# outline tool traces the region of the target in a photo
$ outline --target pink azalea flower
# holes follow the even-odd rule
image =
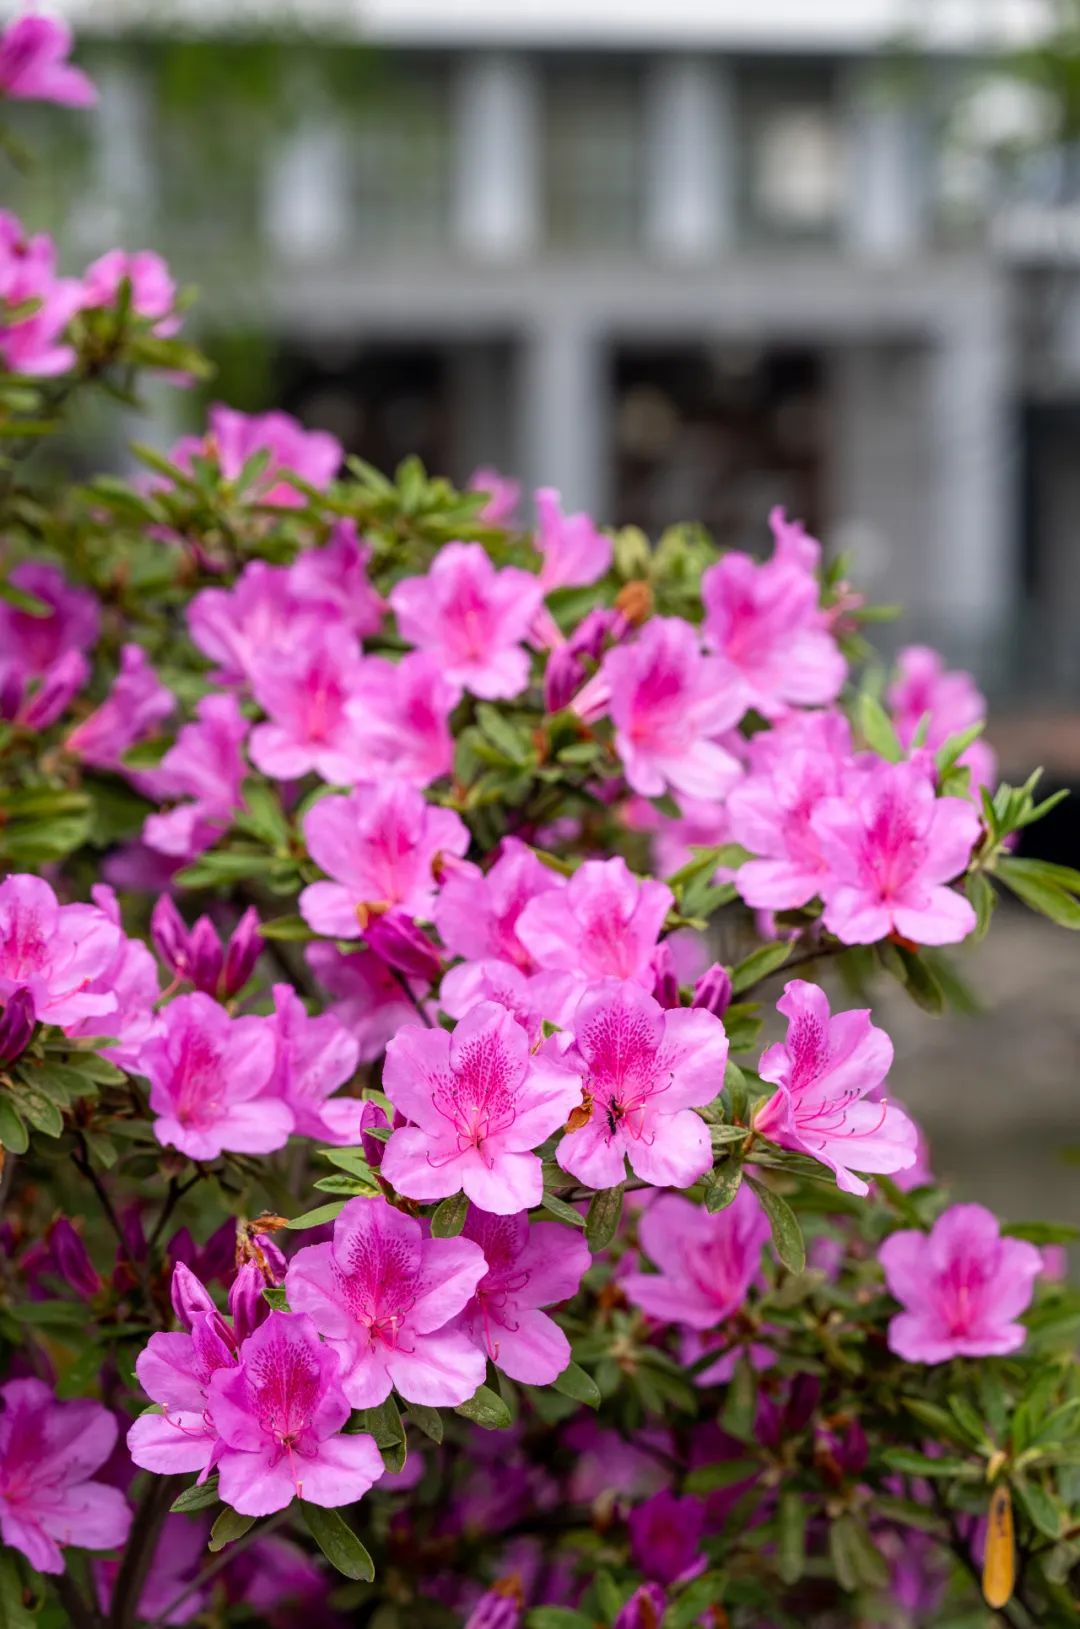
[[[66,1032],[74,1038],[99,1036],[104,1032],[116,1039],[116,1044],[102,1049],[102,1055],[120,1067],[136,1072],[142,1046],[159,1025],[154,1008],[160,996],[158,970],[153,956],[144,942],[123,935],[119,905],[113,889],[104,883],[91,888],[94,905],[117,930],[117,946],[112,958],[86,986],[86,993],[99,997],[111,996],[116,1004],[104,1020],[96,1016],[88,1016],[67,1027]]]
[[[873,943],[894,931],[918,944],[938,945],[962,941],[976,926],[975,912],[964,896],[945,885],[965,871],[982,825],[974,807],[962,798],[936,797],[925,765],[919,762],[874,765],[844,797],[825,798],[812,813],[810,824],[830,872],[823,889],[825,927],[846,944]]]
[[[805,534],[795,538],[781,510],[769,516],[776,544],[774,558],[760,565],[745,553],[729,553],[703,575],[702,586],[706,635],[724,666],[746,686],[746,702],[767,718],[782,717],[791,705],[812,706],[832,703],[841,689],[847,671],[843,656],[827,628]]]
[[[383,1474],[383,1460],[371,1435],[341,1433],[351,1411],[340,1381],[338,1354],[320,1340],[312,1321],[304,1315],[272,1311],[264,1323],[241,1344],[238,1367],[217,1369],[209,1384],[210,1409],[222,1444],[218,1465],[221,1499],[242,1515],[263,1516],[285,1508],[296,1497],[328,1509],[358,1501]]]
[[[305,1247],[292,1259],[285,1280],[290,1306],[307,1314],[341,1360],[341,1384],[352,1407],[377,1407],[395,1387],[405,1400],[432,1406],[456,1406],[472,1396],[485,1377],[486,1361],[456,1321],[486,1270],[480,1247],[467,1239],[425,1239],[420,1223],[380,1199],[350,1201],[335,1221],[333,1243]]]
[[[613,549],[611,539],[597,529],[588,515],[581,513],[566,515],[561,509],[559,492],[551,488],[540,488],[534,494],[537,516],[537,527],[533,543],[542,557],[540,581],[545,595],[558,588],[590,585],[606,574],[611,564]]]
[[[545,891],[527,902],[518,919],[515,932],[538,967],[577,973],[584,983],[607,977],[633,979],[651,989],[653,978],[651,960],[665,919],[675,898],[664,883],[635,878],[620,857],[604,861],[585,861],[569,879],[565,889]]]
[[[355,1142],[359,1129],[361,1104],[356,1098],[326,1099],[355,1075],[359,1060],[359,1046],[355,1038],[331,1015],[309,1016],[302,1000],[289,985],[277,984],[273,986],[274,1014],[268,1022],[276,1044],[276,1059],[269,1091],[290,1108],[298,1134],[341,1144]]]
[[[463,1234],[482,1248],[487,1268],[462,1316],[462,1326],[480,1349],[510,1377],[527,1384],[550,1385],[571,1361],[571,1349],[565,1333],[541,1308],[572,1298],[592,1260],[584,1236],[556,1223],[529,1224],[526,1213],[496,1217],[470,1207]]]
[[[318,981],[337,1000],[327,1009],[355,1039],[359,1047],[358,1063],[368,1063],[380,1056],[391,1037],[404,1027],[424,1023],[404,983],[378,955],[368,947],[358,947],[346,954],[330,943],[314,943],[306,948],[306,960]]]
[[[298,599],[291,588],[291,573],[284,568],[271,566],[262,561],[252,561],[244,568],[230,589],[207,587],[194,596],[187,609],[188,632],[199,650],[218,665],[214,677],[221,684],[241,684],[249,682],[256,662],[281,648],[291,649],[307,640],[315,623],[312,605]]]
[[[325,546],[302,550],[287,572],[290,593],[303,605],[311,604],[328,610],[357,636],[363,638],[379,631],[385,612],[385,603],[370,581],[368,571],[372,551],[370,546],[360,540],[355,520],[345,517],[336,522]]]
[[[452,541],[440,550],[426,576],[404,579],[391,590],[390,599],[403,640],[435,657],[445,677],[459,687],[487,700],[518,696],[529,682],[529,657],[522,644],[543,598],[538,578],[511,566],[498,571],[481,545]]]
[[[563,1027],[569,1024],[581,994],[581,983],[573,974],[548,971],[527,974],[511,962],[488,960],[460,963],[444,975],[439,990],[439,1007],[450,1016],[460,1019],[482,1002],[493,1002],[509,1011],[526,1032],[533,1047],[541,1041],[544,1020]]]
[[[61,906],[48,882],[30,875],[12,874],[0,883],[0,997],[6,1001],[19,987],[29,991],[37,1020],[67,1029],[87,1018],[99,1019],[116,1011],[117,997],[111,990],[93,990],[92,983],[112,965],[121,947],[122,934],[106,914],[95,906],[79,904]],[[96,1024],[99,1035],[107,1025]]]
[[[1000,1237],[999,1223],[990,1211],[977,1204],[954,1204],[937,1219],[929,1235],[913,1230],[893,1233],[878,1251],[890,1292],[905,1309],[890,1321],[888,1336],[889,1349],[908,1362],[936,1364],[955,1358],[1011,1354],[1023,1345],[1027,1333],[1017,1319],[1028,1306],[1043,1262],[1038,1249],[1028,1242]]]
[[[91,1478],[111,1455],[118,1433],[117,1421],[105,1406],[88,1399],[58,1401],[49,1386],[37,1379],[15,1379],[0,1389],[4,1407],[0,1419],[0,1530],[5,1545],[18,1550],[39,1573],[62,1574],[65,1566],[60,1547],[70,1545],[91,1550],[108,1550],[126,1542],[132,1514],[120,1490]]]
[[[84,107],[97,103],[97,92],[87,75],[67,61],[72,47],[72,34],[66,23],[58,19],[30,13],[14,19],[0,35],[0,96],[13,99],[45,101],[67,106]]]
[[[394,663],[379,657],[364,658],[347,709],[353,733],[353,748],[359,778],[377,779],[390,775],[423,789],[452,771],[454,744],[448,719],[459,697],[458,689],[444,676],[438,660],[425,652],[415,652]]]
[[[541,1162],[531,1151],[562,1126],[581,1097],[579,1078],[548,1052],[530,1053],[527,1036],[508,1011],[488,1002],[473,1008],[450,1035],[443,1029],[406,1029],[388,1044],[382,1086],[391,1102],[412,1124],[393,1133],[383,1158],[382,1173],[400,1193],[419,1200],[444,1198],[462,1189],[477,1207],[503,1216],[538,1205],[543,1193]]]
[[[270,1021],[260,1017],[231,1018],[211,997],[199,992],[174,999],[161,1014],[161,1032],[148,1040],[140,1055],[140,1067],[151,1083],[150,1106],[155,1115],[154,1128],[158,1141],[196,1159],[214,1159],[225,1150],[264,1154],[284,1147],[295,1123],[288,1105],[270,1095],[275,1059],[275,1037]]]
[[[76,280],[56,277],[56,247],[48,233],[27,238],[19,220],[8,212],[0,211],[0,361],[12,372],[48,377],[68,371],[77,357],[73,347],[60,341],[65,329],[82,304],[82,285]],[[4,320],[2,306],[18,306],[34,301],[37,306],[30,314],[12,323]]]
[[[251,734],[249,751],[253,762],[265,775],[281,780],[295,780],[312,771],[331,783],[355,781],[360,763],[347,704],[355,692],[362,664],[356,640],[344,627],[313,625],[305,642],[288,651],[271,649],[263,659],[256,657],[252,673],[253,691],[270,721],[256,725]]]
[[[635,1564],[651,1579],[665,1586],[686,1580],[702,1570],[705,1564],[701,1545],[707,1507],[694,1496],[679,1497],[665,1489],[631,1511],[628,1521],[632,1554]]]
[[[688,1187],[712,1166],[708,1129],[693,1109],[711,1102],[721,1091],[729,1046],[722,1022],[705,1009],[663,1009],[635,983],[604,980],[583,998],[572,1021],[575,1045],[567,1058],[579,1068],[592,1112],[586,1125],[563,1136],[556,1155],[559,1164],[582,1183],[597,1189],[614,1187],[624,1179],[626,1158],[635,1174],[653,1186]]]
[[[614,648],[604,658],[602,673],[611,686],[610,713],[615,725],[615,743],[631,788],[645,796],[659,796],[668,790],[696,797],[723,798],[740,777],[739,761],[720,744],[719,737],[737,725],[747,706],[742,685],[717,658],[702,656],[696,631],[681,618],[655,618],[646,623],[635,642]]]
[[[157,678],[144,650],[134,643],[122,646],[120,671],[108,695],[99,707],[71,731],[65,742],[67,751],[94,767],[116,770],[120,768],[123,756],[135,745],[153,735],[158,727],[175,709],[176,698]]]
[[[469,479],[468,490],[486,493],[489,500],[479,513],[479,518],[490,525],[498,527],[513,527],[515,523],[515,513],[521,494],[521,486],[518,481],[502,475],[494,468],[482,467],[477,469]]]
[[[786,1042],[766,1049],[759,1066],[761,1077],[779,1088],[754,1117],[755,1130],[780,1145],[808,1154],[834,1170],[840,1190],[865,1195],[869,1186],[851,1170],[886,1173],[905,1170],[917,1161],[918,1130],[903,1111],[882,1101],[863,1101],[882,1085],[893,1061],[893,1045],[886,1033],[872,1025],[867,1009],[831,1015],[827,996],[820,987],[802,980],[789,980],[776,1009],[789,1020]]]
[[[897,664],[897,677],[887,691],[887,699],[899,739],[906,748],[911,746],[921,723],[926,719],[925,746],[935,752],[952,736],[961,733],[986,718],[986,702],[970,674],[962,670],[947,670],[941,654],[926,646],[910,646],[900,652]],[[996,771],[996,760],[992,749],[981,739],[972,743],[957,762],[970,768],[974,785],[991,787]]]
[[[217,1311],[204,1309],[190,1314],[190,1332],[160,1332],[153,1334],[136,1361],[135,1370],[141,1388],[160,1410],[141,1414],[128,1430],[127,1447],[135,1465],[160,1475],[175,1475],[197,1471],[201,1481],[214,1468],[221,1451],[216,1425],[210,1410],[209,1384],[217,1370],[234,1368],[238,1360],[236,1335]],[[209,1296],[203,1291],[207,1308],[214,1308]]]
[[[633,1272],[621,1279],[621,1285],[631,1303],[655,1319],[709,1333],[740,1309],[760,1269],[762,1250],[770,1235],[769,1224],[753,1191],[743,1185],[730,1205],[714,1215],[676,1195],[662,1195],[643,1212],[637,1229],[641,1248],[659,1270],[656,1274]]]
[[[497,859],[486,873],[469,863],[454,866],[445,876],[435,907],[434,920],[444,944],[452,954],[478,960],[487,959],[508,962],[527,972],[534,971],[537,965],[516,932],[519,917],[532,899],[564,890],[566,879],[543,863],[527,845],[509,836],[502,841]]]
[[[17,724],[20,728],[39,732],[45,730],[63,714],[74,697],[85,685],[89,677],[89,664],[80,651],[69,650],[55,661],[40,677],[29,676],[10,660],[0,657],[0,719]]]
[[[184,437],[171,452],[171,460],[184,471],[191,471],[195,456],[215,458],[224,481],[236,481],[248,460],[261,451],[269,453],[269,461],[256,485],[258,502],[279,507],[302,507],[308,500],[288,479],[293,473],[312,486],[324,489],[335,476],[343,458],[343,448],[334,436],[324,431],[308,431],[292,416],[279,410],[251,416],[219,403],[210,406],[208,431],[205,437]]]
[[[457,813],[427,804],[419,790],[401,783],[385,781],[376,785],[363,785],[347,795],[324,797],[311,808],[304,820],[304,833],[311,856],[333,880],[310,885],[300,894],[299,911],[311,927],[327,936],[344,939],[361,937],[363,924],[358,908],[399,906],[411,916],[429,917],[436,889],[434,866],[439,854],[462,855],[468,846],[469,834]]]
[[[811,819],[823,798],[841,796],[852,777],[850,728],[840,713],[810,713],[798,715],[755,738],[762,746],[751,745],[751,772],[731,793],[727,805],[731,838],[758,856],[740,867],[735,880],[741,897],[755,909],[786,910],[801,907],[822,892],[830,871]]]
[[[28,675],[44,675],[60,658],[72,651],[84,652],[97,642],[100,620],[98,602],[90,591],[70,585],[58,569],[40,561],[19,562],[8,574],[8,582],[50,608],[47,616],[36,616],[0,601],[0,653]]]
[[[92,263],[83,275],[84,307],[94,309],[113,305],[126,278],[131,286],[131,308],[138,315],[151,321],[154,333],[163,338],[171,337],[181,330],[181,318],[174,312],[177,290],[165,261],[154,251],[126,252],[120,249],[113,249]]]
[[[147,816],[143,829],[143,839],[150,848],[186,861],[211,846],[229,825],[235,812],[242,806],[241,786],[247,772],[242,746],[249,728],[233,695],[212,693],[198,702],[195,721],[182,727],[174,745],[166,752],[157,769],[137,776],[135,782],[153,798],[182,800],[172,810]]]

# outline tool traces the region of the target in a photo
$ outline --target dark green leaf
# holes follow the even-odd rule
[[[891,763],[899,762],[905,757],[904,749],[896,733],[895,727],[879,701],[865,692],[859,699],[858,715],[861,732],[868,746],[880,757]]]
[[[201,1485],[196,1484],[186,1489],[175,1499],[170,1507],[170,1511],[176,1513],[186,1513],[200,1510],[215,1504],[219,1499],[217,1474],[210,1477]]]
[[[407,1406],[408,1418],[424,1435],[437,1444],[443,1441],[444,1429],[442,1413],[436,1408],[409,1402]]]
[[[341,1172],[318,1179],[313,1185],[317,1191],[352,1196],[364,1196],[373,1197],[380,1191],[376,1184],[348,1174]]]
[[[465,1193],[458,1193],[442,1201],[436,1208],[431,1218],[431,1235],[436,1238],[451,1238],[459,1236],[463,1228],[467,1217],[469,1202]]]
[[[783,1198],[772,1189],[753,1179],[747,1178],[760,1202],[770,1223],[773,1243],[780,1261],[792,1274],[799,1274],[804,1270],[806,1262],[806,1249],[801,1227],[793,1210]]]
[[[617,1232],[622,1212],[624,1190],[621,1184],[616,1187],[596,1192],[590,1202],[586,1222],[586,1237],[590,1250],[597,1254],[609,1246]]]
[[[309,1531],[324,1556],[337,1571],[346,1577],[357,1581],[372,1582],[375,1576],[374,1564],[366,1548],[336,1509],[326,1509],[301,1500],[300,1507]]]
[[[902,1474],[930,1478],[946,1478],[979,1479],[982,1474],[981,1470],[970,1461],[958,1458],[930,1457],[911,1449],[897,1447],[884,1449],[882,1459],[890,1469]]]
[[[260,926],[260,934],[263,939],[290,942],[305,942],[314,940],[319,937],[299,915],[285,915],[263,922]]]
[[[965,893],[976,913],[976,926],[973,936],[976,941],[981,941],[988,930],[997,899],[995,892],[985,873],[981,871],[972,871],[965,880]]]
[[[14,1550],[6,1548],[0,1552],[0,1629],[34,1629],[38,1618],[24,1605],[24,1588],[22,1574],[22,1565]]]
[[[487,1430],[508,1428],[512,1422],[510,1411],[503,1399],[486,1386],[481,1386],[471,1399],[456,1407],[454,1412]]]
[[[290,1230],[305,1230],[329,1223],[336,1219],[343,1209],[346,1201],[341,1200],[321,1206],[288,1221],[286,1225]]]
[[[29,1146],[29,1137],[24,1123],[15,1106],[10,1093],[0,1088],[0,1147],[15,1155],[25,1154]]]
[[[553,1216],[567,1224],[583,1230],[586,1226],[586,1220],[575,1207],[555,1195],[545,1192],[541,1201],[542,1206]]]
[[[776,941],[759,947],[732,970],[732,992],[738,994],[750,988],[781,968],[791,955],[794,947],[790,942]]]
[[[706,1209],[711,1215],[728,1207],[734,1200],[743,1179],[744,1169],[741,1163],[730,1157],[714,1168],[713,1172],[705,1180],[705,1197]]]
[[[805,1564],[805,1539],[807,1519],[807,1502],[802,1494],[792,1489],[781,1494],[777,1517],[777,1546],[778,1570],[781,1580],[788,1586],[794,1585],[802,1576]]]
[[[601,1394],[595,1382],[589,1374],[575,1362],[571,1362],[553,1382],[556,1391],[592,1408],[598,1408],[601,1401]]]
[[[528,1614],[525,1621],[526,1629],[595,1629],[595,1624],[593,1619],[574,1609],[560,1606],[542,1606],[533,1608]]]
[[[1062,1514],[1043,1486],[1039,1483],[1018,1478],[1013,1484],[1013,1489],[1033,1526],[1046,1537],[1055,1540],[1061,1536]]]
[[[244,1535],[254,1525],[255,1517],[243,1515],[227,1506],[216,1519],[211,1530],[208,1546],[211,1552],[217,1553]]]

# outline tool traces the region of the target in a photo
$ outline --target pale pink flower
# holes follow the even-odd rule
[[[472,1009],[450,1034],[441,1029],[406,1029],[388,1044],[382,1085],[393,1106],[413,1124],[392,1134],[383,1160],[382,1173],[403,1195],[420,1200],[443,1198],[462,1190],[480,1208],[503,1216],[539,1204],[543,1190],[541,1162],[532,1151],[563,1124],[582,1096],[579,1077],[547,1050],[530,1054],[528,1037],[508,1011],[487,1002]]]
[[[111,990],[92,988],[96,979],[114,964],[123,939],[119,929],[100,908],[86,904],[60,905],[49,883],[32,875],[11,874],[0,883],[0,997],[6,1001],[19,987],[29,991],[37,1020],[67,1029],[90,1017],[97,1022],[117,1010],[117,997]],[[94,1023],[98,1034],[108,1030],[107,1021]]]
[[[4,1411],[0,1415],[0,1528],[5,1546],[18,1550],[39,1573],[62,1574],[66,1565],[60,1547],[71,1545],[90,1550],[109,1550],[126,1542],[132,1514],[121,1491],[91,1478],[111,1455],[119,1432],[116,1419],[103,1405],[89,1399],[58,1400],[48,1385],[37,1379],[15,1379],[0,1388]]]
[[[56,277],[56,246],[48,233],[27,237],[19,220],[6,211],[0,211],[0,361],[9,371],[46,377],[64,373],[73,366],[77,356],[72,345],[61,342],[65,329],[82,304],[82,285],[76,280]],[[11,323],[3,317],[3,306],[16,307],[36,302],[31,313]]]
[[[842,795],[852,777],[850,728],[842,715],[831,713],[799,714],[756,737],[751,744],[751,772],[731,793],[727,803],[730,837],[758,857],[740,866],[735,883],[743,899],[755,909],[786,910],[804,906],[821,892],[830,872],[811,820],[815,810],[825,797]]]
[[[534,971],[537,964],[516,933],[519,917],[532,899],[565,889],[565,879],[538,858],[533,850],[516,838],[506,837],[500,845],[498,857],[486,873],[470,862],[453,866],[445,877],[435,906],[434,920],[444,944],[451,953],[471,959],[507,961],[526,972]]]
[[[556,1153],[557,1162],[580,1182],[598,1190],[615,1186],[624,1179],[626,1158],[635,1174],[653,1186],[688,1187],[712,1166],[708,1128],[692,1110],[713,1101],[722,1089],[729,1044],[721,1021],[705,1009],[663,1009],[635,983],[604,980],[584,997],[573,1018],[574,1045],[566,1059],[577,1066],[591,1111],[587,1124],[564,1135]]]
[[[307,640],[289,651],[270,649],[263,659],[256,656],[252,670],[254,696],[269,718],[252,729],[249,748],[252,761],[265,775],[281,780],[296,780],[312,771],[331,783],[350,783],[357,779],[361,760],[356,748],[348,704],[355,692],[363,664],[355,637],[342,626],[312,624]]]
[[[270,459],[258,479],[254,494],[260,503],[281,507],[302,507],[308,500],[288,479],[292,473],[313,487],[324,488],[333,480],[344,456],[342,445],[328,432],[306,430],[293,416],[277,410],[251,416],[219,403],[209,409],[209,429],[204,437],[186,436],[172,449],[171,461],[186,472],[192,470],[194,457],[208,457],[216,461],[223,480],[235,482],[246,464],[256,453],[267,452]]]
[[[355,1142],[359,1132],[361,1104],[356,1098],[331,1099],[331,1094],[354,1077],[359,1061],[359,1044],[332,1014],[310,1016],[297,993],[287,984],[273,985],[274,1014],[268,1021],[275,1042],[276,1056],[269,1091],[291,1109],[297,1134],[343,1144]]]
[[[99,308],[115,304],[123,280],[128,279],[131,290],[131,308],[138,315],[151,321],[154,333],[163,338],[173,337],[181,328],[181,317],[174,312],[177,290],[165,261],[154,251],[126,252],[120,249],[113,249],[92,263],[83,275],[84,308]]]
[[[153,735],[158,727],[175,709],[176,699],[170,690],[160,683],[144,650],[134,643],[122,646],[119,674],[102,704],[70,732],[65,741],[67,751],[94,767],[115,770],[120,769],[123,756],[135,745]]]
[[[462,1316],[462,1326],[476,1344],[507,1376],[527,1384],[550,1385],[571,1361],[570,1343],[560,1326],[542,1309],[574,1297],[592,1258],[583,1235],[557,1223],[530,1224],[526,1213],[496,1217],[470,1207],[463,1234],[482,1248],[487,1268]]]
[[[754,1127],[761,1135],[822,1162],[836,1173],[838,1187],[847,1193],[866,1194],[869,1186],[851,1170],[888,1173],[911,1168],[917,1157],[918,1129],[900,1108],[882,1101],[864,1101],[883,1084],[893,1061],[893,1046],[888,1034],[872,1025],[868,1009],[831,1014],[827,996],[821,988],[802,979],[789,981],[776,1009],[789,1020],[786,1042],[769,1047],[760,1058],[759,1074],[779,1089],[754,1116]]]
[[[485,1377],[486,1361],[456,1321],[485,1272],[485,1258],[478,1245],[466,1239],[426,1239],[420,1223],[379,1198],[350,1200],[335,1222],[333,1242],[301,1249],[291,1262],[285,1280],[290,1306],[307,1314],[341,1360],[341,1384],[352,1407],[377,1407],[395,1388],[405,1400],[431,1406],[456,1406],[472,1396]]]
[[[544,891],[526,904],[515,925],[518,938],[539,968],[574,972],[586,983],[605,977],[632,979],[651,989],[653,978],[651,960],[665,919],[675,900],[669,888],[656,880],[635,878],[620,857],[604,861],[585,861],[570,878],[565,889]]]
[[[152,798],[178,801],[173,809],[148,816],[143,826],[144,843],[159,852],[187,860],[211,846],[224,831],[242,804],[241,788],[247,769],[242,749],[249,727],[234,696],[226,694],[210,694],[197,703],[195,720],[184,726],[156,769],[135,776],[136,784]]]
[[[538,518],[533,544],[542,557],[540,581],[545,596],[558,588],[590,585],[606,574],[611,564],[613,549],[611,539],[599,530],[586,513],[563,514],[559,494],[554,488],[540,488],[533,494]]]
[[[960,1204],[951,1206],[936,1221],[929,1235],[913,1230],[894,1233],[880,1247],[879,1256],[890,1292],[905,1309],[889,1322],[888,1347],[907,1362],[936,1364],[958,1357],[1004,1355],[1017,1351],[1024,1343],[1027,1331],[1017,1320],[1030,1303],[1035,1280],[1043,1267],[1039,1250],[1031,1243],[1001,1237],[998,1220],[980,1204]]]
[[[747,704],[769,719],[783,716],[791,705],[814,706],[833,702],[842,687],[846,673],[845,659],[827,628],[805,534],[789,525],[780,509],[770,515],[776,548],[772,559],[760,565],[745,553],[729,553],[703,575],[702,584],[706,638],[731,673],[745,684]]]
[[[395,663],[380,657],[365,657],[346,707],[353,732],[353,749],[357,770],[355,778],[377,779],[388,775],[424,789],[452,771],[454,747],[448,719],[459,697],[458,688],[445,677],[438,659],[424,652],[413,652]]]
[[[694,797],[723,798],[742,775],[739,761],[721,744],[720,737],[737,725],[747,707],[743,685],[718,658],[702,656],[696,631],[681,618],[655,618],[646,623],[635,642],[617,647],[604,656],[602,671],[611,688],[610,714],[615,725],[615,744],[631,788],[645,796],[659,796],[669,790]]]
[[[97,884],[90,889],[94,905],[118,931],[117,946],[112,958],[85,988],[90,995],[114,997],[115,1006],[104,1019],[91,1015],[67,1027],[66,1032],[73,1037],[94,1037],[107,1033],[117,1043],[102,1049],[102,1055],[122,1068],[136,1072],[142,1046],[159,1025],[154,1008],[160,996],[158,970],[153,956],[143,941],[123,935],[119,905],[113,889],[105,884]]]
[[[291,573],[286,568],[270,566],[261,560],[249,562],[230,589],[207,587],[193,597],[187,609],[188,632],[199,650],[218,665],[213,677],[221,684],[249,683],[256,662],[281,649],[290,650],[308,640],[315,622],[314,606],[297,598],[291,587]]]
[[[905,747],[911,746],[921,723],[925,720],[925,746],[935,752],[952,736],[962,733],[986,718],[987,705],[971,674],[963,670],[948,670],[940,653],[926,646],[911,646],[900,651],[897,661],[897,675],[886,694],[898,737]],[[957,761],[970,769],[974,785],[991,787],[996,773],[995,755],[986,742],[980,739],[972,743]]]
[[[86,74],[68,62],[72,46],[71,30],[62,20],[29,12],[12,20],[0,36],[0,97],[23,100],[36,100],[76,107],[90,106],[97,102],[97,91]]]
[[[424,1023],[416,1004],[410,997],[408,981],[397,977],[380,956],[366,946],[358,946],[347,953],[328,942],[310,944],[306,950],[306,960],[321,985],[337,1000],[327,1009],[355,1039],[359,1048],[358,1062],[368,1063],[380,1056],[391,1037],[404,1027]]]
[[[383,1474],[383,1460],[371,1435],[342,1432],[352,1412],[341,1385],[337,1352],[321,1341],[311,1320],[302,1314],[275,1311],[241,1344],[238,1366],[216,1370],[209,1384],[209,1407],[222,1444],[217,1464],[221,1499],[242,1515],[263,1516],[285,1508],[296,1498],[328,1509],[357,1502]]]
[[[479,518],[490,525],[498,527],[513,527],[515,523],[515,513],[521,494],[521,483],[503,475],[499,471],[486,466],[477,469],[469,479],[467,490],[481,492],[487,495],[488,501],[479,512]]]
[[[361,937],[368,910],[399,905],[408,915],[429,917],[436,890],[434,867],[439,854],[462,855],[468,847],[469,833],[457,813],[427,804],[417,788],[387,780],[378,785],[363,785],[349,794],[324,797],[311,808],[304,820],[304,833],[311,856],[333,880],[310,885],[300,894],[299,911],[313,929],[330,937],[346,939]]]
[[[637,1228],[641,1249],[660,1271],[654,1274],[631,1272],[619,1281],[630,1302],[661,1322],[685,1326],[696,1331],[711,1332],[740,1309],[760,1270],[762,1249],[770,1235],[770,1226],[753,1191],[743,1184],[731,1205],[714,1214],[676,1195],[662,1195],[643,1212]]]
[[[481,545],[452,541],[439,551],[426,576],[404,579],[391,590],[390,599],[404,641],[435,656],[446,678],[462,689],[487,699],[509,698],[518,695],[529,683],[529,657],[522,645],[543,599],[538,578],[511,566],[498,571]]]
[[[346,516],[335,523],[323,547],[303,549],[287,572],[289,591],[303,605],[311,604],[329,611],[356,635],[362,638],[378,632],[385,612],[385,603],[370,581],[368,571],[372,553],[371,547],[359,538],[355,520]]]
[[[965,898],[946,884],[964,873],[982,828],[976,809],[963,798],[936,797],[926,764],[915,761],[895,764],[881,763],[864,773],[844,797],[825,798],[812,813],[810,824],[830,873],[821,890],[825,902],[824,925],[846,944],[872,943],[894,932],[915,943],[933,945],[960,942],[976,927],[975,911]]]
[[[232,1018],[210,997],[198,991],[173,1000],[161,1014],[161,1032],[148,1039],[140,1054],[140,1068],[150,1081],[150,1107],[155,1116],[154,1131],[162,1145],[175,1147],[193,1159],[213,1159],[226,1150],[249,1153],[268,1153],[284,1146],[295,1122],[288,1105],[270,1095],[275,1062],[275,1037],[269,1020],[256,1016]]]

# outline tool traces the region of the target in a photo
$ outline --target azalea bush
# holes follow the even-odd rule
[[[0,1135],[4,1205],[0,1313],[0,1623],[10,1627],[358,1623],[377,1629],[669,1629],[809,1625],[1056,1625],[1080,1622],[1080,1297],[1062,1281],[1064,1229],[1000,1218],[941,1189],[917,1124],[888,1091],[894,1047],[872,1010],[889,980],[930,1012],[969,1003],[955,948],[986,933],[1002,889],[1069,929],[1080,925],[1080,873],[1017,856],[1017,836],[1044,812],[1035,783],[998,787],[975,684],[917,646],[886,676],[863,638],[874,615],[800,524],[775,511],[768,559],[717,550],[697,527],[610,534],[542,489],[528,527],[513,483],[484,471],[462,492],[410,460],[389,478],[280,412],[251,417],[222,406],[166,456],[136,445],[142,475],[58,485],[32,454],[104,393],[133,402],[147,374],[184,389],[208,370],[181,332],[185,303],[156,255],[116,249],[79,276],[61,276],[53,242],[0,215],[0,858]],[[92,102],[60,25],[30,16],[0,42],[0,84],[7,97]]]

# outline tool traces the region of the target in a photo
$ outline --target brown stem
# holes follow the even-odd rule
[[[58,1597],[67,1614],[73,1629],[99,1629],[103,1622],[101,1615],[95,1603],[87,1601],[71,1577],[64,1573],[52,1579]]]
[[[153,1563],[160,1533],[174,1495],[176,1478],[154,1476],[150,1482],[138,1507],[126,1545],[114,1588],[109,1624],[111,1629],[131,1629],[137,1620],[138,1606],[149,1571]]]

